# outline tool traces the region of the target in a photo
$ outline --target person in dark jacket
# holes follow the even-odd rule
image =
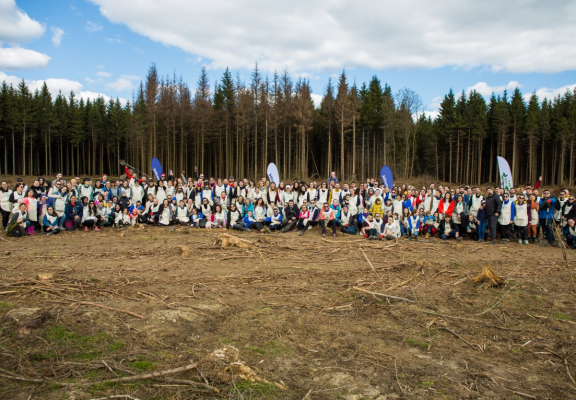
[[[553,232],[552,224],[554,220],[554,215],[556,199],[550,197],[550,191],[546,189],[543,193],[543,196],[539,203],[539,223],[541,227],[543,236],[545,237],[549,244],[554,245],[555,239]]]
[[[84,206],[79,202],[78,203],[75,195],[72,195],[69,202],[65,206],[65,210],[64,212],[66,217],[66,221],[73,221],[73,227],[76,228],[80,226],[82,221],[83,211]]]
[[[444,220],[440,222],[439,227],[440,238],[443,240],[446,240],[450,238],[456,238],[457,241],[461,241],[462,237],[459,234],[459,227],[452,219],[451,215],[445,213]]]
[[[282,233],[286,233],[290,231],[295,225],[298,221],[299,213],[299,208],[295,205],[293,200],[289,200],[288,204],[284,210],[284,216],[283,223],[284,227],[281,231]]]
[[[501,212],[502,202],[499,196],[496,195],[491,187],[487,188],[486,207],[486,215],[487,223],[489,227],[492,238],[491,244],[495,244],[498,218]]]

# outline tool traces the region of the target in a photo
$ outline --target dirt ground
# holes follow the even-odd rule
[[[531,245],[491,245],[465,241],[444,243],[437,239],[422,239],[418,242],[374,242],[346,235],[322,240],[317,227],[302,238],[295,233],[269,235],[232,233],[253,243],[246,248],[223,248],[213,243],[223,231],[175,228],[134,227],[120,231],[109,228],[101,232],[66,232],[59,235],[0,239],[0,399],[81,399],[104,398],[153,399],[223,398],[230,399],[464,399],[497,398],[576,399],[576,287],[574,283],[576,251],[567,251],[568,268],[561,249]],[[508,282],[502,287],[475,285],[472,281],[488,264]],[[220,358],[211,353],[221,349]]]

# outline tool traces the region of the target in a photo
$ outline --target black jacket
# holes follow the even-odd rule
[[[486,217],[496,216],[495,215],[496,213],[500,213],[501,212],[502,202],[498,195],[494,194],[491,195],[493,196],[490,196],[486,197]]]
[[[299,208],[295,205],[294,204],[291,208],[288,204],[284,210],[284,215],[288,222],[294,218],[298,221],[299,213]]]
[[[439,224],[439,233],[442,234],[447,234],[454,230],[454,229],[458,229],[458,226],[454,223],[452,219],[450,219],[448,225],[445,220],[441,221]]]

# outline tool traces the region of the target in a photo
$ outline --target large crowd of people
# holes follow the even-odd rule
[[[455,187],[428,185],[419,188],[405,184],[389,188],[374,178],[361,182],[340,183],[333,172],[328,180],[319,183],[298,181],[273,183],[264,178],[257,182],[248,179],[236,180],[232,175],[227,179],[206,178],[202,174],[191,177],[162,174],[159,180],[144,176],[140,178],[126,166],[126,175],[115,181],[105,176],[93,182],[90,178],[65,180],[59,173],[51,181],[40,177],[28,186],[21,177],[13,188],[4,180],[0,188],[0,207],[3,227],[7,235],[18,237],[42,232],[51,235],[64,231],[130,227],[139,224],[158,226],[179,225],[204,229],[229,229],[267,233],[296,231],[302,236],[318,225],[322,236],[342,234],[361,235],[370,240],[397,240],[401,238],[438,237],[442,240],[473,240],[495,244],[499,235],[501,244],[513,242],[524,245],[535,243],[560,246],[562,240],[571,248],[576,248],[576,206],[574,196],[566,189],[561,189],[555,198],[549,189],[540,190],[542,178],[533,186],[528,184],[521,188],[484,188],[464,186]]]

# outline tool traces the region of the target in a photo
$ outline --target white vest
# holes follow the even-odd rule
[[[481,201],[485,198],[481,194],[478,198],[475,193],[471,198],[470,214],[476,217],[479,209],[481,205]]]
[[[29,220],[33,222],[37,222],[38,218],[38,210],[37,206],[38,202],[37,199],[33,198],[28,198],[28,214]]]
[[[12,211],[12,205],[9,201],[10,196],[12,192],[9,188],[6,192],[0,192],[0,207],[5,211],[9,213]]]
[[[176,211],[176,215],[177,219],[181,222],[187,223],[189,220],[188,214],[188,210],[186,206],[182,207],[178,206]]]
[[[515,212],[514,223],[515,225],[520,227],[524,227],[528,225],[528,209],[527,205],[528,205],[525,201],[523,205],[517,204],[515,206]]]
[[[498,219],[498,222],[502,225],[509,225],[511,218],[512,206],[513,202],[509,200],[506,202],[502,202],[502,206],[500,215]]]

